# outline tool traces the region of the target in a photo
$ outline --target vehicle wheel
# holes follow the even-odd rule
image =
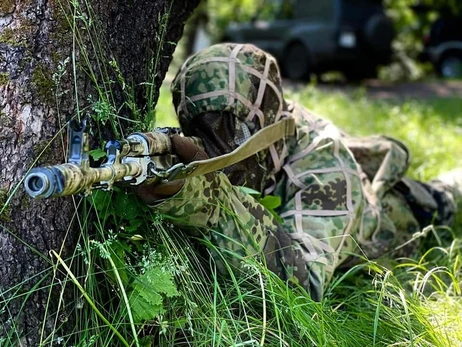
[[[441,77],[450,79],[461,78],[462,76],[462,53],[448,53],[443,56],[440,61],[438,65],[438,71]]]
[[[292,80],[299,81],[309,81],[310,77],[310,70],[309,53],[307,48],[302,43],[298,42],[290,45],[285,53],[285,57],[283,59],[283,74],[288,78]]]
[[[395,33],[393,23],[390,19],[380,13],[371,17],[366,24],[364,28],[364,32],[366,40],[369,45],[374,52],[378,54],[391,54],[392,49],[391,48],[392,42],[395,36]]]

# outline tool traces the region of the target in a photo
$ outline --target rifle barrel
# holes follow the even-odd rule
[[[128,177],[135,177],[141,174],[141,166],[136,162],[121,163],[95,168],[84,168],[75,164],[69,163],[47,167],[33,168],[25,178],[24,184],[26,192],[33,198],[45,198],[71,195],[79,193],[90,189],[94,184],[108,182],[108,184],[122,180]]]

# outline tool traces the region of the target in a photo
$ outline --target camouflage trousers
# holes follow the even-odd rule
[[[450,188],[445,183],[436,180],[426,183],[416,181],[408,179],[402,179],[391,191],[384,195],[382,203],[383,211],[394,225],[396,231],[390,248],[391,254],[395,257],[405,257],[412,256],[421,243],[425,234],[421,231],[430,225],[437,226],[452,226],[456,209],[456,205]]]
[[[420,244],[423,236],[422,230],[429,225],[440,226],[452,226],[457,206],[456,202],[457,198],[454,191],[454,183],[446,179],[435,180],[425,183],[406,178],[405,174],[409,165],[409,153],[405,145],[395,139],[382,136],[373,136],[360,138],[343,138],[367,177],[363,182],[364,193],[369,201],[375,201],[380,211],[379,221],[381,229],[371,235],[369,241],[359,245],[362,251],[369,258],[373,259],[385,254],[390,254],[395,257],[404,256],[410,256]]]

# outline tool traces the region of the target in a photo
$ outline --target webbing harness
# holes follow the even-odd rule
[[[292,136],[295,132],[295,123],[293,118],[287,118],[279,121],[271,125],[260,130],[253,135],[245,142],[233,151],[224,155],[204,160],[195,161],[188,164],[179,163],[173,166],[167,171],[166,180],[170,181],[187,178],[210,173],[219,170],[237,163],[252,156],[287,136]]]

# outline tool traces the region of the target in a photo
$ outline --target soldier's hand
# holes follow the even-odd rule
[[[180,191],[184,184],[184,180],[176,180],[165,184],[155,185],[142,185],[135,188],[138,196],[148,204],[154,204],[156,201],[170,197]],[[177,155],[182,163],[187,164],[194,161],[199,160],[207,159],[208,157],[205,151],[200,147],[196,145],[189,139],[178,135],[174,135],[171,137],[172,145],[172,154]]]
[[[194,144],[189,138],[178,135],[174,135],[171,137],[172,145],[172,152],[177,155],[182,163],[187,164],[194,161],[208,159],[208,156],[204,150],[200,147]]]

